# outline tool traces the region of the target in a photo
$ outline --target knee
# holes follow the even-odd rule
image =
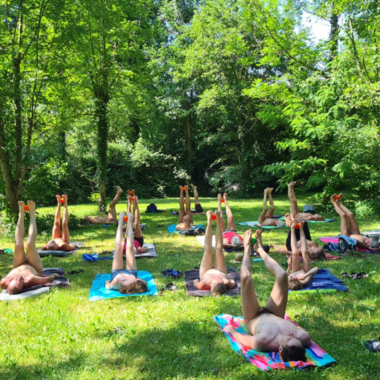
[[[35,248],[35,244],[34,240],[32,243],[31,239],[27,239],[26,246],[28,251],[30,248]]]
[[[60,221],[55,221],[54,223],[54,227],[59,229],[60,227]]]
[[[351,218],[355,217],[354,216],[353,212],[349,211],[348,210],[345,214],[347,217]]]
[[[19,239],[21,240],[16,240],[15,245],[15,250],[24,250],[24,244],[23,240]]]
[[[275,273],[276,280],[280,281],[282,284],[282,282],[286,282],[287,284],[288,278],[287,273],[284,268],[278,267]],[[298,259],[298,255],[297,253],[297,257]]]

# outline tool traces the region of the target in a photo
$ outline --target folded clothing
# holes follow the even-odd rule
[[[175,229],[177,225],[178,224],[172,224],[167,227],[168,231],[169,234],[174,233],[178,233],[183,232],[185,231],[179,231]],[[196,225],[191,228],[194,229],[198,227],[204,228],[203,227],[202,225]]]
[[[199,269],[193,269],[195,270],[186,271],[184,272],[185,276],[185,282],[187,295],[196,296],[201,297],[211,295],[211,290],[201,290],[197,289],[194,285],[194,280],[199,280]],[[241,284],[240,273],[233,271],[227,271],[227,278],[235,280],[236,286],[232,289],[228,289],[223,295],[234,297],[238,296],[240,294]]]
[[[0,300],[2,301],[15,300],[27,298],[44,293],[49,291],[50,288],[55,287],[67,287],[70,285],[68,279],[64,277],[64,270],[61,268],[45,268],[43,271],[43,276],[48,276],[52,274],[59,274],[60,277],[56,278],[52,282],[45,284],[32,286],[24,289],[18,294],[11,295],[7,293],[5,289],[0,294]]]
[[[319,240],[328,244],[327,248],[331,249],[333,251],[339,250],[337,246],[331,245],[329,244],[339,244],[339,237],[345,235],[339,235],[335,237],[320,237]],[[354,250],[358,251],[370,253],[380,253],[380,248],[378,249],[374,249],[368,250],[370,249],[364,249],[356,247],[356,249]],[[351,239],[354,240],[356,239]]]
[[[51,256],[60,257],[64,257],[72,254],[77,250],[81,248],[84,244],[85,243],[79,242],[72,242],[69,244],[75,245],[76,247],[74,250],[70,251],[49,250],[38,250],[40,257],[45,257],[51,255]]]
[[[256,351],[237,342],[231,335],[224,332],[233,350],[242,354],[246,360],[261,370],[266,370],[292,368],[301,369],[309,367],[318,367],[330,365],[336,362],[331,356],[313,341],[306,350],[307,362],[297,361],[283,362],[281,355],[277,352],[262,352]],[[248,335],[248,333],[243,318],[225,314],[221,314],[213,318],[216,323],[220,326],[221,330],[227,325],[231,325],[235,330],[244,335]],[[297,326],[299,325],[293,321],[286,315],[285,319],[290,321]]]
[[[304,287],[296,292],[316,290],[329,289],[334,289],[340,291],[348,291],[347,287],[343,285],[343,281],[334,276],[330,273],[328,269],[319,269],[317,273],[308,284],[303,286]],[[290,293],[294,291],[289,290]]]
[[[150,272],[144,271],[138,271],[137,277],[147,282],[148,288],[147,292],[143,293],[129,294],[123,294],[116,290],[109,290],[105,288],[106,281],[111,281],[111,274],[100,274],[98,273],[93,282],[90,290],[89,297],[89,301],[96,301],[111,298],[115,298],[132,296],[136,296],[157,295],[157,288],[154,280]]]

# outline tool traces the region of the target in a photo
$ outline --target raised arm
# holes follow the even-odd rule
[[[41,285],[48,283],[59,277],[60,277],[60,275],[56,273],[53,274],[45,277],[35,276],[28,282],[28,286]]]
[[[227,325],[223,330],[225,332],[229,334],[239,343],[245,346],[255,350],[261,351],[267,349],[261,344],[260,343],[260,339],[261,335],[260,333],[253,336],[251,335],[244,335],[236,331],[231,325]]]

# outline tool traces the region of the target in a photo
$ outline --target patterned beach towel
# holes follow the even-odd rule
[[[246,360],[262,370],[266,370],[292,368],[301,369],[314,366],[326,366],[336,362],[331,356],[313,341],[310,346],[306,349],[307,362],[299,361],[283,362],[279,353],[275,352],[266,353],[253,350],[237,342],[231,335],[224,333],[229,341],[233,350],[239,353],[242,353]],[[213,318],[222,330],[228,324],[232,325],[235,330],[245,335],[249,334],[248,333],[243,318],[225,314],[221,314]],[[285,319],[290,321],[297,326],[299,325],[293,321],[286,315]]]
[[[333,219],[326,219],[323,221],[319,221],[307,220],[307,223],[328,223],[333,222],[337,219],[335,218],[331,218]],[[285,221],[285,217],[284,215],[282,218],[279,219]]]

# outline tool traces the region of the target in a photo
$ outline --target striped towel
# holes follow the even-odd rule
[[[275,352],[266,353],[264,352],[259,352],[242,345],[234,340],[230,335],[225,333],[226,336],[230,343],[233,350],[240,353],[241,352],[247,361],[251,363],[261,370],[266,370],[292,368],[301,369],[308,367],[319,366],[326,366],[336,362],[333,358],[313,341],[310,346],[306,349],[307,362],[299,361],[283,362],[279,353]],[[233,326],[235,330],[245,335],[248,334],[243,318],[225,314],[221,314],[213,318],[220,327],[222,329],[229,324]],[[298,326],[295,322],[291,321],[289,317],[286,314],[285,318]]]

